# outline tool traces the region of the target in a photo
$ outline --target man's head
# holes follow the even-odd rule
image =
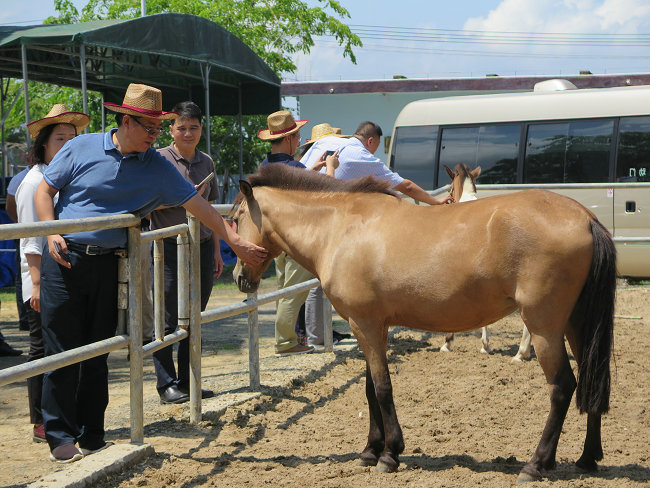
[[[295,121],[293,117],[289,111],[283,110],[271,114],[267,118],[268,128],[259,130],[257,135],[261,140],[270,141],[272,145],[272,152],[275,153],[283,152],[287,154],[294,155],[300,143],[300,129],[309,121],[305,120]]]
[[[354,136],[361,141],[366,149],[373,154],[375,153],[379,146],[381,137],[383,134],[381,127],[377,124],[370,121],[363,121],[358,127],[355,132]]]
[[[180,152],[194,152],[200,140],[202,132],[202,111],[194,102],[188,101],[177,103],[171,110],[179,114],[178,118],[173,119],[169,127],[172,138],[176,147]]]
[[[112,111],[117,112],[116,118],[121,150],[124,153],[143,152],[149,149],[162,130],[162,120],[178,118],[178,113],[162,111],[162,95],[160,90],[146,85],[136,84],[129,84],[122,105],[105,102],[104,106]]]

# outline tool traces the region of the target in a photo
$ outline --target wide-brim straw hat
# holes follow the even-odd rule
[[[90,123],[90,119],[88,115],[82,112],[68,111],[64,104],[55,104],[45,117],[32,122],[27,125],[32,139],[36,139],[40,131],[45,127],[51,125],[56,125],[64,123],[75,126],[77,134],[84,130]]]
[[[128,87],[124,97],[123,103],[119,105],[112,103],[104,102],[104,106],[111,111],[130,115],[138,117],[145,117],[157,119],[174,119],[180,116],[175,112],[167,112],[162,110],[162,92],[158,89],[147,85],[131,83]]]
[[[257,134],[258,138],[262,140],[269,141],[283,138],[300,130],[309,120],[295,120],[290,112],[285,110],[275,112],[267,117],[268,128],[259,130]]]
[[[314,126],[311,133],[311,138],[307,140],[304,144],[300,146],[301,148],[313,143],[323,138],[332,136],[336,137],[347,138],[351,137],[351,135],[346,135],[342,134],[341,128],[333,127],[328,123],[322,123]]]

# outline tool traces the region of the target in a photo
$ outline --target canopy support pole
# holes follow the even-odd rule
[[[241,82],[238,87],[238,114],[239,136],[239,166],[240,180],[243,180],[243,141],[242,118],[242,97]]]
[[[85,44],[81,44],[80,49],[80,64],[81,82],[83,105],[83,113],[88,114],[87,84],[86,67]],[[88,129],[87,126],[84,130],[84,133],[88,133]]]
[[[13,100],[9,107],[5,112],[4,101],[6,97],[9,86],[8,82],[6,90],[4,86],[4,79],[0,77],[0,82],[2,83],[2,87],[0,87],[0,106],[1,104],[0,112],[2,117],[0,123],[0,129],[2,133],[2,173],[5,178],[9,176],[8,172],[9,166],[9,158],[6,151],[5,128],[5,123],[8,116],[12,111],[18,100],[24,87],[20,86],[17,90]],[[2,184],[2,195],[6,195],[6,181],[3,177]],[[13,170],[12,175],[13,177]]]
[[[104,95],[102,92],[101,97],[101,132],[105,132],[106,130],[105,125],[106,127],[106,113],[104,103]]]
[[[25,111],[26,137],[27,141],[26,145],[29,150],[31,144],[31,140],[27,126],[31,121],[29,111],[28,79],[27,58],[27,50],[25,44],[21,44],[22,69],[23,73],[23,85],[24,95]]]
[[[208,63],[204,66],[200,64],[205,97],[205,129],[206,149],[206,153],[212,158],[211,149],[211,140],[210,136],[211,132],[210,117],[210,108],[209,79],[209,75],[211,67]]]

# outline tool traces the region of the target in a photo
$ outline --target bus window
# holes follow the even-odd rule
[[[399,127],[395,132],[390,163],[390,168],[401,176],[414,182],[425,189],[432,189],[434,181],[434,166],[438,127],[434,126],[410,126],[408,127]]]
[[[620,119],[618,151],[616,173],[616,182],[650,182],[650,117],[627,117]]]
[[[600,120],[550,124],[531,124],[528,129],[526,152],[524,163],[524,183],[576,183],[607,182],[609,178],[609,163],[614,124],[614,120]]]
[[[521,124],[499,125],[495,124],[476,127],[446,128],[442,130],[440,155],[438,173],[438,187],[451,182],[444,169],[444,164],[453,169],[458,163],[464,163],[472,168],[481,165],[481,174],[477,182],[481,184],[496,183],[516,183],[517,162],[521,129]]]

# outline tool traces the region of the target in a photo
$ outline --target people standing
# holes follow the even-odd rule
[[[224,223],[222,218],[180,174],[176,168],[151,147],[161,130],[163,120],[176,118],[178,114],[162,111],[162,91],[146,85],[130,84],[122,104],[104,103],[105,107],[116,113],[117,128],[104,133],[78,136],[59,151],[45,171],[34,198],[39,219],[45,221],[135,213],[145,216],[159,206],[182,206],[218,233],[244,261],[255,265],[263,261],[268,251],[243,239]],[[117,228],[60,235],[50,235],[41,265],[41,317],[46,356],[112,337],[117,326],[117,258],[115,251],[127,246],[127,229]],[[104,415],[108,402],[108,379],[107,354],[44,374],[42,406],[46,436],[51,451],[50,458],[55,462],[68,463],[103,449],[109,445],[104,438]],[[59,197],[55,207],[53,200],[58,191]]]
[[[21,223],[33,223],[39,221],[34,202],[34,195],[43,177],[43,173],[56,154],[67,142],[75,137],[89,125],[89,116],[83,113],[70,111],[62,104],[55,104],[45,117],[28,124],[30,135],[34,142],[30,150],[31,168],[15,192],[16,201],[17,221]],[[22,276],[22,295],[29,327],[30,341],[29,362],[44,357],[40,310],[41,258],[47,239],[41,236],[20,239],[20,272]],[[43,375],[38,375],[27,379],[30,419],[33,425],[33,440],[42,442],[46,442],[41,407]]]
[[[300,144],[300,129],[309,121],[305,120],[295,121],[290,112],[283,110],[269,115],[267,119],[268,128],[259,130],[257,136],[262,140],[271,142],[271,150],[260,166],[275,164],[284,164],[305,169],[305,165],[293,158]],[[314,347],[299,343],[295,328],[296,321],[302,305],[305,301],[308,291],[304,291],[289,297],[278,299],[275,327],[275,355],[279,357],[314,352]],[[280,289],[310,280],[314,277],[311,273],[303,268],[285,253],[281,253],[275,260],[276,273]],[[338,163],[337,154],[326,156],[322,153],[317,168],[324,167],[327,174],[333,175]]]
[[[196,104],[187,100],[176,105],[172,110],[180,115],[173,119],[169,127],[173,142],[158,152],[174,165],[181,175],[196,188],[200,196],[212,204],[219,196],[216,177],[202,187],[198,187],[204,178],[215,172],[214,162],[211,157],[197,148],[202,132],[202,112]],[[161,403],[182,403],[189,400],[189,337],[179,342],[177,355],[178,375],[174,366],[172,345],[155,352],[153,358],[157,381],[157,387]],[[212,289],[214,276],[220,276],[223,269],[219,238],[210,228],[201,223],[200,232],[200,277],[201,311],[205,311]],[[164,284],[165,306],[165,335],[174,332],[178,326],[178,281],[177,242],[175,238],[164,238]],[[187,223],[186,210],[181,207],[171,207],[151,212],[151,230]],[[211,390],[202,390],[202,399],[214,396]]]

